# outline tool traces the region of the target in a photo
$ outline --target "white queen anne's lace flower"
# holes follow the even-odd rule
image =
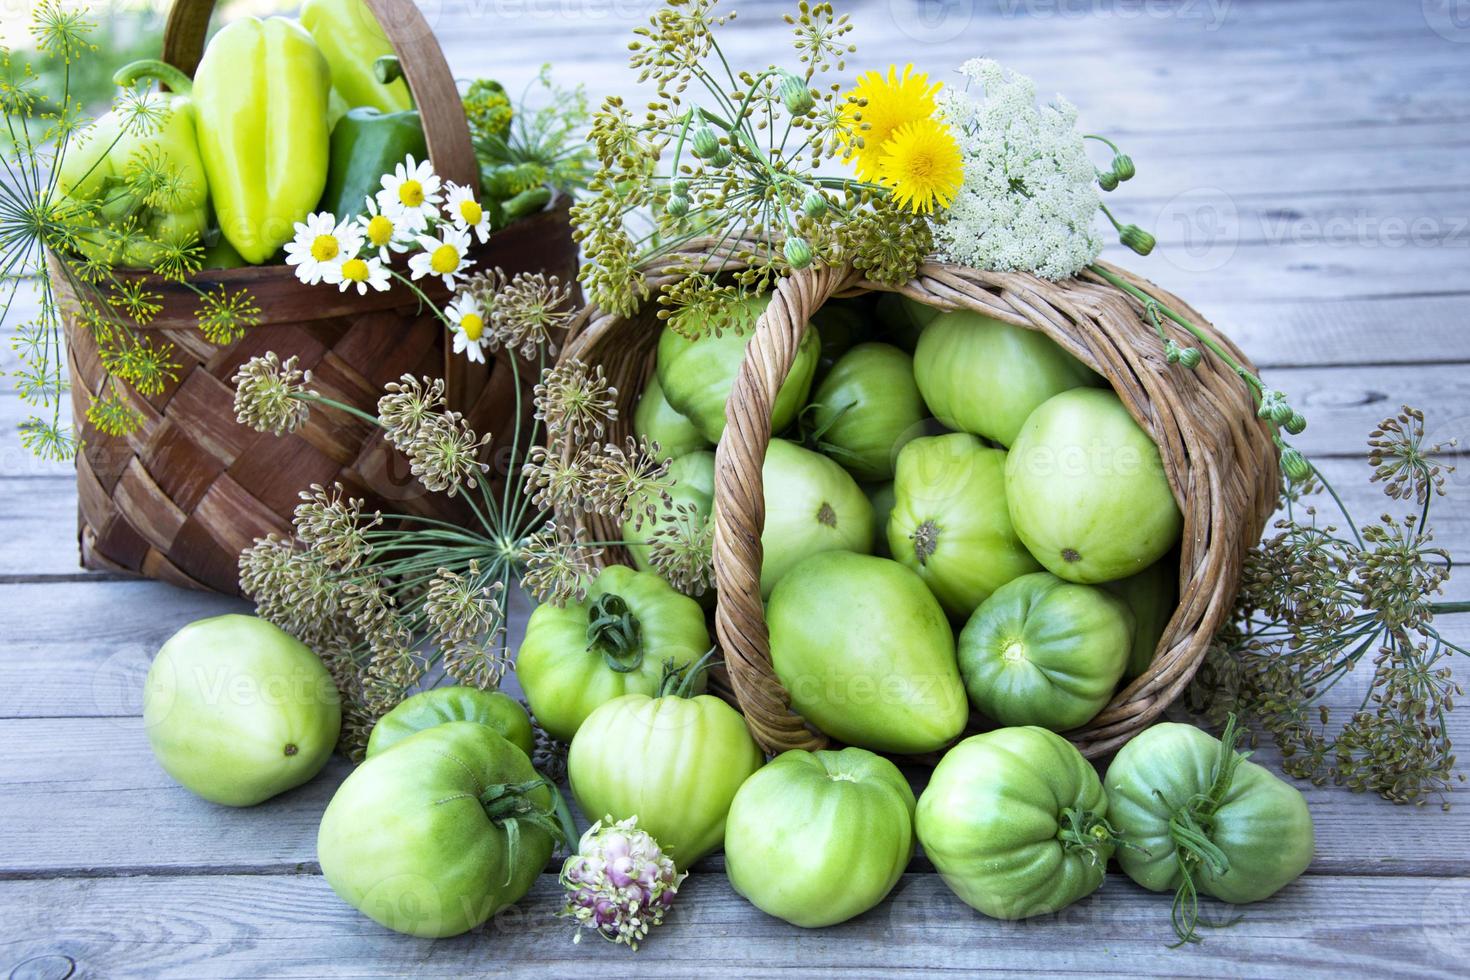
[[[1042,107],[1036,104],[1034,81],[987,59],[972,59],[958,69],[968,80],[966,88],[947,87],[941,97],[941,110],[954,128],[964,157],[965,181],[951,208],[933,226],[936,251],[947,261],[992,271],[1028,271],[1049,279],[1060,279],[1075,274],[1098,257],[1103,245],[1095,226],[1101,201],[1094,167],[1085,150],[1083,138],[1076,130],[1077,109],[1063,99]]]

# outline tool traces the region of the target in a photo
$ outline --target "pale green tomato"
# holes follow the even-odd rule
[[[1179,562],[1166,557],[1138,574],[1124,579],[1103,583],[1103,587],[1123,601],[1133,614],[1136,628],[1127,667],[1124,674],[1125,680],[1141,676],[1153,661],[1163,634],[1178,605]]]
[[[925,327],[943,312],[896,293],[883,293],[878,299],[876,313],[882,328],[881,332],[887,341],[909,352],[914,351]]]
[[[918,387],[933,414],[947,427],[983,436],[1010,447],[1031,411],[1061,391],[1098,383],[1097,375],[1038,331],[1008,324],[970,310],[941,313],[925,328],[915,352],[914,369]]]
[[[1006,494],[1013,525],[1025,545],[1048,570],[1070,582],[1099,583],[1127,577],[1156,562],[1179,541],[1183,518],[1173,495],[1156,445],[1133,419],[1113,392],[1079,387],[1051,398],[1030,416],[1007,457]]]
[[[912,856],[915,799],[906,779],[892,762],[865,750],[851,746],[840,751],[786,751],[744,782],[731,805],[725,836],[726,873],[734,889],[766,913],[807,929],[840,923],[877,906],[895,886]]]
[[[813,394],[809,420],[819,436],[820,448],[860,480],[879,481],[892,478],[896,456],[906,441],[920,434],[928,413],[913,381],[913,358],[889,344],[866,343],[853,347],[839,359]]]
[[[639,828],[649,832],[682,870],[722,845],[729,806],[741,784],[760,767],[765,758],[749,732],[741,715],[720,699],[707,695],[689,698],[671,695],[654,698],[632,693],[603,704],[588,717],[570,744],[567,765],[569,783],[583,813],[619,820],[637,816]]]
[[[401,742],[419,731],[452,721],[473,721],[490,727],[520,749],[529,757],[534,749],[534,733],[530,720],[521,704],[505,693],[464,686],[446,686],[420,692],[407,698],[379,719],[373,727],[365,752],[369,758]]]
[[[1064,738],[1038,727],[1000,729],[968,738],[949,751],[939,763],[917,804],[916,825],[919,842],[948,886],[967,904],[993,918],[1018,919],[1055,912],[1093,893],[1102,883],[1113,846],[1105,822],[1109,814],[1108,798],[1092,765]]]
[[[701,435],[690,420],[673,409],[665,398],[656,373],[650,375],[635,409],[633,428],[635,435],[648,438],[658,446],[658,459],[671,459],[709,448],[711,443]]]
[[[968,705],[955,658],[954,638],[942,609],[916,574],[894,561],[839,550],[812,556],[795,567],[775,588],[766,609],[772,665],[797,711],[820,730],[841,741],[882,752],[917,754],[939,750],[960,734],[968,718]]]
[[[875,528],[872,506],[860,487],[844,469],[829,458],[784,440],[771,440],[763,466],[762,477],[766,514],[761,540],[763,555],[761,585],[763,597],[769,597],[776,584],[800,561],[822,551],[841,550],[866,553],[872,550]]]
[[[456,936],[476,927],[526,894],[547,864],[553,849],[553,835],[546,829],[555,799],[524,753],[487,726],[469,721],[451,721],[419,732],[368,759],[341,784],[322,817],[316,844],[323,875],[339,897],[378,923],[402,933],[431,938]],[[514,812],[519,801],[541,815],[539,821]],[[518,787],[499,797],[495,792]]]
[[[1041,568],[1015,533],[1007,508],[1004,473],[1006,453],[985,446],[977,437],[963,432],[912,440],[900,453],[894,482],[895,504],[884,531],[890,553],[899,561],[919,574],[950,616],[962,621],[996,589],[1015,578]]]
[[[145,679],[143,721],[153,752],[168,775],[207,801],[233,806],[252,806],[312,779],[328,761],[340,731],[340,696],[329,673],[315,653],[278,627],[254,616],[231,614],[195,621],[175,633],[158,652]]]
[[[563,741],[570,741],[584,720],[601,704],[628,693],[656,694],[668,660],[679,668],[699,659],[711,646],[703,611],[695,601],[677,592],[659,576],[618,565],[606,567],[587,584],[586,598],[560,607],[543,603],[531,613],[516,663],[517,676],[535,718],[548,733]]]
[[[1133,617],[1123,602],[1100,588],[1067,582],[1043,571],[1012,580],[982,603],[961,632],[958,643],[959,665],[974,707],[1004,725],[1036,725],[1060,732],[1080,726],[1093,718],[1110,700],[1127,662],[1133,635]]]
[[[660,518],[650,521],[645,519],[640,527],[632,520],[624,522],[622,529],[623,539],[636,567],[644,571],[652,570],[647,542],[665,521],[680,512],[681,507],[692,508],[693,513],[682,519],[694,520],[701,527],[708,521],[713,501],[715,454],[708,451],[695,451],[671,460],[668,476],[674,483],[669,489],[670,504],[654,501]]]
[[[875,536],[873,553],[881,557],[891,557],[886,531],[891,514],[896,504],[896,496],[893,480],[880,483],[863,483],[862,488],[869,499],[874,511]]]
[[[726,405],[759,317],[769,304],[769,296],[746,298],[737,302],[732,324],[725,326],[718,336],[704,323],[670,322],[661,331],[657,355],[657,374],[666,400],[673,409],[689,419],[699,433],[711,443],[718,442],[726,423]],[[820,355],[820,343],[815,330],[808,328],[802,337],[790,372],[778,391],[773,406],[771,432],[781,432],[793,422],[807,397]],[[698,340],[690,340],[680,329],[698,333]],[[685,312],[684,318],[697,315]]]

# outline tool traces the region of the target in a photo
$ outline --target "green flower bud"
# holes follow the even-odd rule
[[[713,155],[710,156],[707,161],[711,166],[717,169],[727,167],[732,161],[732,156],[727,146],[719,145]]]
[[[670,184],[670,191],[672,196],[681,197],[687,197],[689,188],[688,181],[681,178],[672,180]]]
[[[1196,368],[1202,362],[1202,353],[1198,348],[1192,347],[1180,349],[1178,362],[1184,367],[1190,369]]]
[[[667,213],[677,218],[684,217],[688,212],[690,208],[690,203],[687,197],[677,194],[670,197],[667,201],[665,208]]]
[[[1167,363],[1172,364],[1178,363],[1181,360],[1182,350],[1174,340],[1170,339],[1165,341],[1164,350],[1165,358]]]
[[[1278,425],[1284,426],[1291,418],[1295,413],[1293,409],[1284,400],[1273,406],[1270,415],[1271,420]]]
[[[1286,405],[1286,397],[1284,393],[1278,390],[1267,390],[1262,395],[1257,414],[1260,419],[1274,419],[1281,406]]]
[[[801,116],[811,111],[815,104],[810,88],[805,80],[789,72],[782,70],[777,91],[787,110],[794,116]]]
[[[807,240],[794,234],[786,238],[784,245],[784,255],[793,270],[804,269],[813,262],[813,254]]]
[[[718,138],[713,129],[706,124],[701,123],[693,132],[691,151],[696,158],[708,160],[716,155],[722,148]]]
[[[825,213],[828,207],[828,202],[825,196],[819,191],[814,189],[809,191],[804,198],[801,206],[803,213],[809,217],[816,218]]]
[[[1117,154],[1112,163],[1112,172],[1120,182],[1132,179],[1136,174],[1136,168],[1131,158],[1125,154]]]
[[[1098,182],[1104,191],[1114,191],[1119,185],[1118,177],[1110,171],[1105,172],[1099,171],[1097,177]]]
[[[1307,428],[1307,419],[1299,412],[1293,412],[1291,416],[1282,426],[1289,432],[1294,435],[1301,434]]]
[[[1294,483],[1302,483],[1312,475],[1313,470],[1311,465],[1304,455],[1295,449],[1287,446],[1281,451],[1280,458],[1282,470],[1290,481]]]
[[[1133,223],[1122,227],[1120,234],[1120,240],[1123,244],[1141,255],[1149,255],[1156,245],[1156,238]]]

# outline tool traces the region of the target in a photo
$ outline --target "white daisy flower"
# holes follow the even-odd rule
[[[382,207],[374,197],[368,197],[365,202],[368,212],[357,217],[369,251],[376,248],[380,261],[389,262],[393,253],[404,253],[412,247],[414,231],[405,225],[400,207]]]
[[[446,183],[447,193],[443,211],[456,228],[466,232],[473,231],[481,244],[487,242],[491,233],[489,215],[476,199],[473,188],[450,181]]]
[[[430,161],[416,162],[411,153],[403,163],[397,165],[393,174],[385,174],[381,179],[382,188],[376,195],[378,205],[385,210],[400,209],[400,219],[411,231],[424,231],[431,220],[437,217],[439,206],[442,200],[440,178],[433,170]]]
[[[328,270],[355,256],[362,243],[362,232],[354,222],[337,223],[336,218],[327,211],[308,215],[307,220],[294,224],[295,236],[285,247],[287,265],[296,266],[296,275],[304,284],[315,285],[323,281]]]
[[[417,239],[418,245],[424,250],[410,257],[409,264],[412,278],[416,280],[429,275],[440,277],[448,289],[453,290],[467,269],[476,263],[467,257],[471,242],[468,232],[452,228],[440,228],[440,236],[422,235]]]
[[[323,281],[339,285],[340,291],[345,292],[355,285],[360,295],[366,295],[370,288],[376,291],[387,291],[390,287],[390,273],[379,258],[373,256],[363,257],[355,255],[341,263],[330,267],[324,272]]]
[[[487,341],[484,333],[485,327],[482,308],[477,300],[467,295],[461,295],[452,303],[446,306],[445,313],[452,325],[454,353],[464,353],[469,360],[484,363],[484,351]]]

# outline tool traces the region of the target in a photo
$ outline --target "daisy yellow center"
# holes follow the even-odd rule
[[[482,219],[483,211],[480,205],[475,201],[469,199],[460,202],[459,206],[460,214],[465,223],[471,226],[478,225]]]
[[[436,274],[447,274],[453,272],[460,266],[460,254],[457,248],[449,244],[440,244],[432,253],[430,257],[430,266]]]
[[[367,227],[367,234],[370,241],[374,246],[381,247],[388,244],[392,238],[394,227],[390,219],[382,215],[377,215],[370,220]]]
[[[415,208],[419,207],[424,203],[425,197],[423,185],[417,180],[410,179],[402,182],[399,188],[399,196],[401,203],[408,207]]]
[[[366,282],[370,275],[370,270],[366,262],[359,258],[353,258],[344,263],[341,270],[344,279],[354,282]]]
[[[472,341],[478,341],[483,334],[484,322],[480,315],[473,313],[467,313],[461,318],[460,326],[466,337]]]
[[[334,235],[321,234],[316,236],[311,245],[310,252],[313,258],[319,262],[327,262],[336,258],[340,250],[339,242]]]

